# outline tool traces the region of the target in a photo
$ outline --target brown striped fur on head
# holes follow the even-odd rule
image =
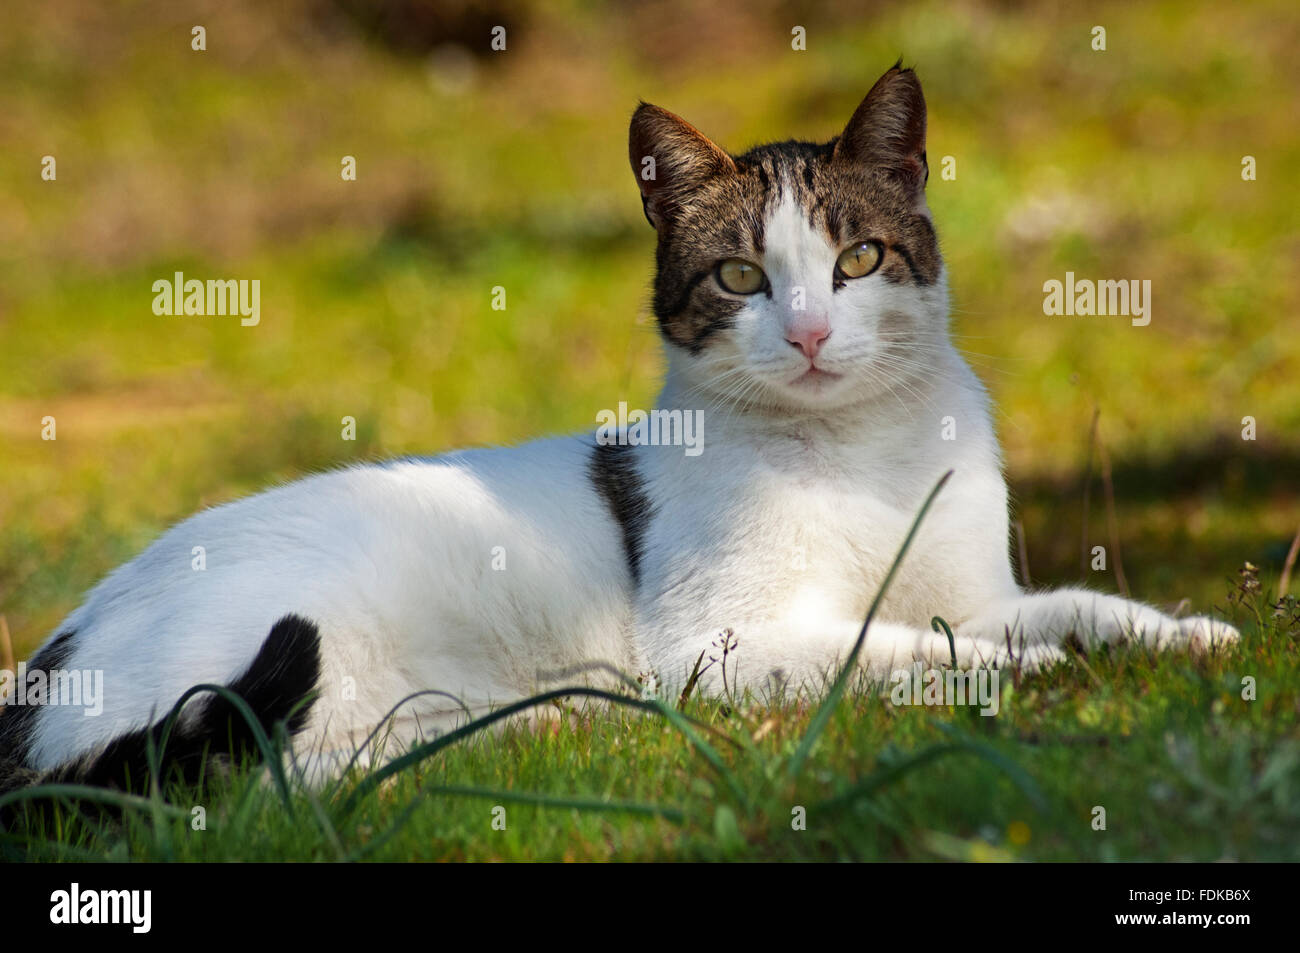
[[[925,155],[926,107],[920,84],[912,70],[895,66],[880,78],[860,104],[840,136],[823,144],[791,141],[762,146],[733,157],[684,120],[659,107],[642,103],[630,121],[629,154],[647,218],[658,233],[653,306],[662,334],[669,343],[698,356],[720,333],[732,328],[748,302],[720,288],[714,274],[719,262],[733,257],[760,262],[769,251],[766,224],[783,201],[794,201],[810,225],[838,249],[863,241],[878,242],[885,252],[878,273],[884,281],[921,287],[936,283],[943,266],[923,194],[928,174]]]

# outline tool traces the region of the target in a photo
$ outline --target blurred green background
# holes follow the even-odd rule
[[[653,244],[626,160],[626,123],[639,98],[676,110],[734,152],[767,139],[834,136],[874,80],[900,55],[918,70],[929,100],[930,199],[949,266],[957,341],[993,392],[1034,584],[1079,580],[1082,544],[1111,545],[1103,490],[1094,466],[1086,531],[1082,503],[1093,408],[1114,469],[1115,531],[1133,595],[1170,606],[1187,596],[1202,610],[1223,600],[1226,579],[1248,558],[1274,580],[1300,520],[1300,309],[1296,275],[1300,30],[1292,0],[1240,4],[800,3],[384,2],[317,0],[209,3],[56,1],[9,4],[0,46],[0,610],[26,654],[100,576],[195,509],[336,464],[593,427],[599,408],[653,402],[661,357],[647,302]],[[1154,320],[1142,329],[1119,317],[1045,317],[1042,284],[1070,270],[1080,277],[1151,279]],[[235,317],[155,317],[151,284],[179,269],[188,277],[260,279],[262,323],[245,329]],[[339,439],[342,416],[357,418],[356,442]],[[340,179],[342,156],[357,157],[357,181]],[[1242,156],[1256,156],[1258,180],[1242,181]],[[508,310],[491,310],[491,288],[507,288]],[[57,441],[39,439],[44,416],[57,418]],[[506,26],[507,50],[489,48],[494,25]],[[205,26],[207,51],[191,50],[192,26]],[[956,180],[939,178],[942,156],[956,157]],[[45,154],[57,158],[57,181],[40,178]],[[1241,440],[1243,416],[1257,419],[1258,440]],[[807,51],[791,50],[793,26],[807,29]],[[1105,26],[1107,50],[1092,50],[1093,26]],[[1110,572],[1087,574],[1092,585],[1114,588]]]

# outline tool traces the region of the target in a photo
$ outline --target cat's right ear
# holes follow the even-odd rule
[[[645,215],[653,227],[660,231],[671,222],[699,186],[713,177],[735,172],[735,164],[729,155],[695,128],[671,112],[643,102],[632,116],[629,132],[629,159],[641,193]]]

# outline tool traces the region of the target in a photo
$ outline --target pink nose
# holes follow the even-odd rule
[[[788,342],[799,349],[810,360],[814,359],[831,332],[828,320],[824,317],[799,315],[786,329],[785,337]]]

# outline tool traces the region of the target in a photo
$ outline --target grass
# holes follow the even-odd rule
[[[1115,653],[1019,680],[997,719],[942,709],[896,709],[869,692],[844,698],[796,778],[781,773],[814,715],[798,705],[689,703],[743,795],[732,792],[664,715],[560,710],[544,730],[516,726],[475,735],[399,775],[345,817],[298,795],[292,815],[250,770],[207,789],[208,831],[132,809],[115,825],[63,824],[5,849],[28,856],[209,859],[635,857],[1156,859],[1285,857],[1296,832],[1296,623],[1225,601],[1247,560],[1273,590],[1300,519],[1300,352],[1293,189],[1300,158],[1291,107],[1300,92],[1297,21],[1283,0],[1233,6],[1169,2],[1027,9],[973,3],[884,3],[867,19],[836,3],[806,17],[808,52],[789,51],[790,17],[779,4],[633,6],[512,3],[508,54],[473,53],[461,74],[446,59],[395,53],[325,2],[233,3],[195,12],[156,0],[105,10],[89,0],[25,6],[0,37],[0,126],[16,147],[0,153],[0,605],[23,658],[101,577],[195,509],[339,464],[591,428],[601,407],[651,405],[659,373],[658,345],[645,308],[653,247],[625,160],[625,123],[638,97],[668,106],[736,150],[765,139],[834,135],[875,77],[901,53],[919,70],[930,105],[930,155],[957,159],[956,180],[933,174],[928,191],[951,277],[955,338],[992,391],[1032,582],[1114,588],[1117,555],[1134,596],[1163,606],[1234,612],[1244,633],[1240,649],[1213,660]],[[262,323],[153,316],[151,282],[172,272],[262,279]],[[1042,283],[1065,273],[1152,280],[1153,324],[1042,315]],[[672,818],[507,801],[508,830],[491,830],[491,800],[464,788],[667,806]],[[832,811],[812,808],[872,776],[890,779],[865,798]],[[985,745],[914,764],[909,759],[955,738]],[[1090,427],[1099,410],[1098,438],[1112,461],[1110,508]],[[188,49],[193,22],[209,29],[207,54]],[[1091,571],[1080,554],[1106,545],[1107,570]],[[58,157],[58,182],[40,181],[39,156]],[[806,832],[789,829],[793,804],[811,808]],[[357,182],[337,178],[345,154],[358,156]],[[1109,806],[1106,834],[1088,826],[1095,805]],[[1089,49],[1093,24],[1107,26],[1107,52]],[[1245,154],[1258,158],[1258,180],[1239,178]],[[58,440],[39,439],[43,416],[57,418]],[[357,418],[357,440],[340,440],[341,417]],[[1244,675],[1258,679],[1257,701],[1240,699]],[[507,311],[490,309],[494,286],[508,289]],[[1257,420],[1258,440],[1241,440],[1243,417]],[[1041,813],[1021,783],[1028,776],[1044,799]]]

